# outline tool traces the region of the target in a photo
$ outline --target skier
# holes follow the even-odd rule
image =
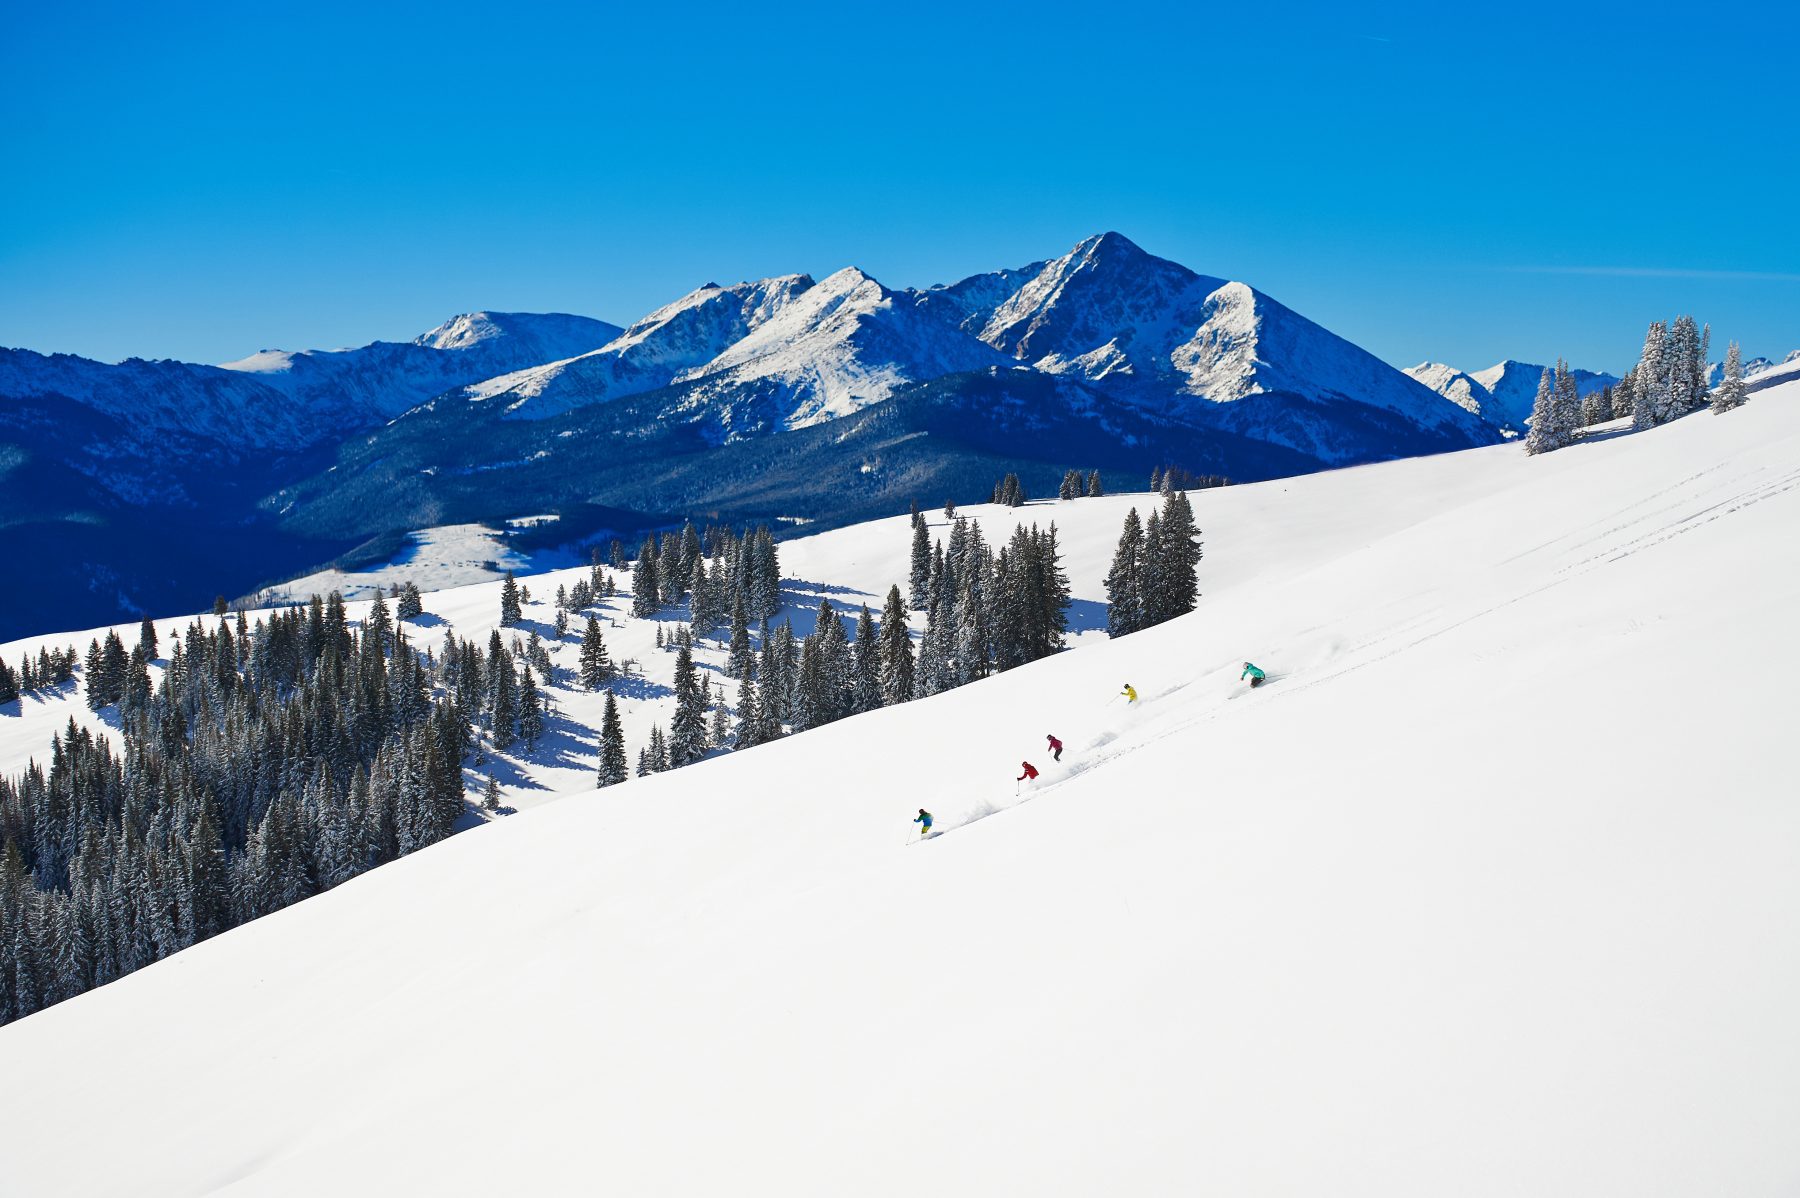
[[[1128,701],[1128,705],[1135,703],[1138,697],[1136,691],[1128,682],[1121,693]]]
[[[921,825],[921,839],[929,835],[932,826],[933,818],[929,812],[921,808],[913,822]]]
[[[1260,685],[1266,678],[1265,672],[1246,660],[1243,671],[1240,675],[1240,682],[1247,676],[1250,680],[1250,684],[1253,689]]]
[[[1059,762],[1063,746],[1062,742],[1052,734],[1047,734],[1048,746],[1053,755],[1053,760]]]
[[[1027,761],[1021,763],[1023,772],[1016,781],[1021,782],[1027,780],[1035,780],[1038,776],[1038,770]]]

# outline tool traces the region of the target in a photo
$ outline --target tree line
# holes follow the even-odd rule
[[[1671,322],[1655,321],[1648,328],[1639,359],[1616,386],[1603,387],[1582,398],[1568,365],[1562,359],[1541,374],[1524,447],[1528,455],[1548,452],[1573,443],[1584,427],[1630,416],[1635,432],[1655,427],[1707,406],[1717,414],[1740,407],[1746,396],[1741,350],[1735,341],[1728,346],[1718,387],[1710,387],[1710,325],[1700,326],[1692,316],[1682,315]]]

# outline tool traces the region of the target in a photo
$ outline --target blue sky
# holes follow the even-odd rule
[[[1593,6],[1564,4],[1424,5],[569,5],[14,6],[0,53],[7,144],[0,169],[0,343],[95,356],[224,360],[264,347],[332,346],[408,337],[464,309],[574,311],[624,323],[703,282],[858,265],[891,286],[922,285],[1059,254],[1085,234],[1111,229],[1200,271],[1244,280],[1398,365],[1429,357],[1475,369],[1506,356],[1624,368],[1650,319],[1689,310],[1756,354],[1800,348],[1800,158],[1792,150],[1797,99],[1783,57],[1800,28],[1790,6],[1737,5],[1729,22],[1690,5]]]

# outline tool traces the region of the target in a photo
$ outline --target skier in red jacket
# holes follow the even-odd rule
[[[1022,763],[1023,772],[1016,781],[1035,780],[1038,776],[1038,770],[1027,761]]]
[[[1052,752],[1054,760],[1059,762],[1063,746],[1062,742],[1052,734],[1047,734],[1048,747]]]

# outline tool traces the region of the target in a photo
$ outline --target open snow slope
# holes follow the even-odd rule
[[[1799,1188],[1800,814],[1786,757],[1800,649],[1800,385],[1765,390],[1743,409],[1530,458],[1507,446],[1198,495],[1207,546],[1200,610],[1166,626],[746,753],[564,801],[468,833],[1,1031],[8,1185],[29,1194],[457,1193],[1778,1195]],[[1028,796],[1006,790],[1023,756],[1049,768]],[[904,844],[920,803],[938,813],[942,836]],[[1273,685],[1250,693],[1234,681],[1245,656],[1271,670]],[[1070,745],[1059,767],[1038,755],[1046,731]],[[1130,710],[1108,697],[1129,680],[1144,698]]]

